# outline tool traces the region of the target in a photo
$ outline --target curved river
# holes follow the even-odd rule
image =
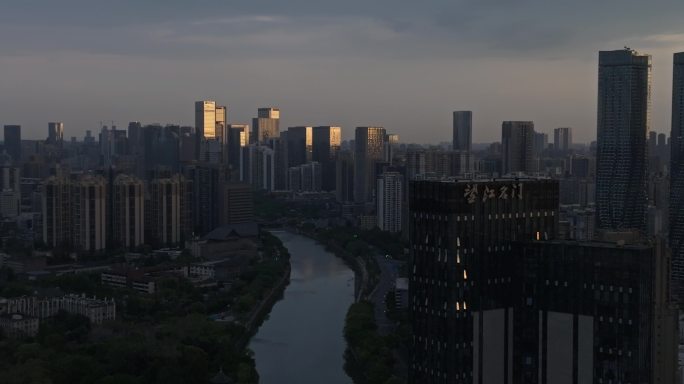
[[[350,383],[351,379],[346,374],[343,368],[346,343],[343,336],[344,322],[347,310],[354,300],[354,272],[333,254],[325,250],[323,246],[306,237],[283,231],[272,231],[288,249],[291,257],[291,280],[284,293],[284,298],[276,303],[272,309],[269,316],[252,339],[249,346],[253,352],[261,384],[281,383],[320,384]]]

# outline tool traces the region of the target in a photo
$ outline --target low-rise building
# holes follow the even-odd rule
[[[6,337],[11,338],[34,337],[38,333],[39,325],[39,320],[34,317],[25,316],[21,314],[13,313],[15,314],[4,314],[0,315],[0,328]]]
[[[56,297],[23,296],[19,297],[4,299],[0,300],[0,314],[19,314],[24,316],[33,317],[40,320],[55,316],[60,311],[64,311],[71,314],[76,314],[84,316],[88,318],[92,324],[100,324],[108,320],[114,320],[116,317],[116,302],[112,299],[96,299],[95,297],[89,298],[84,295],[69,294],[64,296]]]
[[[103,271],[101,274],[101,283],[107,285],[119,288],[130,288],[143,293],[154,294],[156,290],[155,280],[147,276],[140,270],[122,267],[120,268],[113,268],[108,271]]]

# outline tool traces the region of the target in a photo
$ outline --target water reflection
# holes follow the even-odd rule
[[[354,297],[354,284],[353,273],[342,261],[308,238],[285,232],[274,232],[283,242],[291,254],[291,281],[284,294],[284,298],[275,305],[269,316],[250,343],[250,348],[254,351],[257,369],[262,383],[268,384],[273,383],[351,383],[343,368],[343,355],[345,347],[343,336],[344,319],[346,312]]]

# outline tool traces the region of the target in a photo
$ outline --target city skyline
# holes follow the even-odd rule
[[[97,131],[100,120],[123,127],[130,121],[169,123],[192,125],[194,112],[186,106],[199,99],[220,100],[228,106],[230,123],[248,123],[259,105],[275,105],[283,110],[283,126],[337,125],[343,127],[343,139],[350,139],[356,126],[380,125],[401,135],[404,142],[450,142],[450,114],[455,110],[473,110],[473,143],[497,141],[499,125],[506,120],[532,120],[540,131],[550,133],[556,127],[573,127],[576,143],[595,140],[596,91],[595,85],[598,51],[627,45],[653,56],[653,131],[669,132],[672,54],[684,50],[682,31],[676,16],[684,5],[673,5],[669,10],[628,1],[616,19],[605,17],[615,11],[612,3],[571,7],[563,4],[544,4],[534,1],[514,5],[492,1],[485,4],[453,4],[428,7],[415,4],[389,8],[383,1],[353,6],[311,4],[309,0],[291,4],[218,4],[201,8],[178,4],[109,4],[94,10],[92,6],[61,8],[42,2],[1,6],[2,35],[22,37],[0,41],[4,54],[0,62],[7,73],[0,81],[2,88],[14,90],[0,96],[0,124],[22,124],[25,138],[43,139],[46,121],[64,121],[66,137],[82,137],[86,129]],[[38,114],[32,106],[42,105]],[[589,6],[593,12],[579,12]]]

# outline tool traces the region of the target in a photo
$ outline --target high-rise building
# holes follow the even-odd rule
[[[226,127],[227,111],[226,106],[217,106],[215,101],[204,100],[195,102],[195,128],[196,154],[199,160],[213,162],[219,162],[223,161],[224,141],[224,131]]]
[[[187,202],[192,205],[193,217],[193,230],[195,234],[200,235],[207,234],[221,224],[221,213],[222,195],[226,181],[225,168],[219,165],[211,164],[194,164],[183,167],[183,171],[184,179],[192,183],[193,193],[193,199]]]
[[[535,132],[534,137],[534,149],[535,157],[539,157],[543,155],[544,151],[547,149],[548,145],[548,134],[540,132]]]
[[[4,125],[4,146],[5,150],[12,158],[15,164],[17,164],[22,161],[21,154],[21,125]]]
[[[208,139],[212,139],[216,137],[216,122],[217,124],[216,115],[216,101],[206,101],[199,101],[195,102],[195,127],[198,138]]]
[[[249,184],[243,183],[227,183],[224,188],[223,199],[223,206],[222,225],[252,222],[254,220],[253,207],[253,195],[252,188]]]
[[[48,122],[48,142],[54,144],[60,144],[63,142],[64,128],[64,124],[60,122]]]
[[[374,202],[375,190],[377,176],[376,169],[376,164],[383,160],[384,143],[386,135],[385,129],[381,127],[357,127],[355,133],[354,178],[354,199],[355,203],[360,204],[370,203]]]
[[[567,152],[572,146],[572,128],[567,127],[558,128],[554,129],[554,148],[556,151]]]
[[[147,233],[145,237],[148,242],[159,245],[171,245],[181,243],[186,236],[191,233],[192,219],[191,210],[187,208],[189,204],[187,188],[191,188],[192,183],[188,183],[181,174],[166,178],[153,179],[149,184],[149,191],[150,199],[146,204],[149,213],[146,227]]]
[[[69,180],[61,177],[53,176],[45,180],[43,185],[42,202],[42,216],[43,222],[42,226],[43,232],[42,240],[48,246],[53,248],[58,247],[69,247],[73,244],[72,233],[71,186]]]
[[[414,181],[410,183],[409,202],[410,247],[412,264],[409,271],[409,307],[412,330],[409,367],[409,383],[515,383],[510,379],[513,372],[508,362],[513,346],[513,334],[506,326],[521,320],[510,309],[515,300],[526,300],[511,293],[515,285],[512,244],[520,241],[555,238],[558,219],[558,182],[553,180],[516,178],[491,181],[472,180],[446,181]]]
[[[536,171],[536,165],[534,153],[534,139],[535,135],[534,128],[534,123],[531,121],[504,121],[502,125],[503,174],[508,174],[519,173],[530,174]]]
[[[313,127],[312,134],[312,140],[313,144],[312,153],[312,160],[321,164],[322,172],[322,189],[325,191],[335,191],[336,187],[336,159],[341,146],[341,127],[331,126],[319,126]]]
[[[267,107],[263,108],[259,108],[258,111],[257,117],[252,120],[253,133],[250,137],[250,143],[253,143],[261,145],[266,145],[270,139],[279,137],[280,135],[279,127],[280,117],[280,111],[278,108]]]
[[[241,153],[243,148],[249,145],[249,125],[243,124],[229,124],[226,129],[228,148],[228,160],[231,170],[239,171]]]
[[[597,139],[598,139],[596,192],[597,224],[598,229],[635,229],[646,232],[647,182],[647,151],[646,140],[650,126],[651,70],[651,57],[628,49],[613,51],[600,51],[599,57]]]
[[[275,177],[274,171],[275,167],[275,161],[274,150],[268,147],[252,144],[243,148],[241,160],[240,172],[240,180],[247,183],[251,184],[255,189],[259,190],[274,191]]]
[[[72,187],[71,192],[72,203],[71,203],[74,246],[80,251],[91,252],[104,250],[107,243],[106,233],[107,229],[106,211],[107,201],[107,182],[102,176],[92,175],[84,175],[78,180],[71,183]]]
[[[302,126],[295,127],[289,127],[286,135],[288,159],[288,166],[293,167],[301,165],[311,161],[312,157],[313,140],[312,127]]]
[[[0,187],[0,217],[5,218],[13,218],[19,216],[21,209],[21,205],[20,168],[12,165],[11,161],[7,155],[4,155],[5,159],[0,159]]]
[[[144,184],[140,179],[124,174],[120,174],[115,178],[112,188],[112,195],[113,202],[112,206],[113,224],[114,227],[112,232],[115,245],[122,246],[128,248],[134,248],[145,244],[145,195]]]
[[[411,150],[406,153],[406,162],[407,180],[413,180],[420,176],[425,175],[426,171],[426,152],[423,150]]]
[[[672,109],[671,134],[671,154],[670,159],[671,163],[670,178],[671,182],[670,195],[669,234],[670,246],[672,250],[672,289],[674,298],[679,304],[684,304],[684,52],[674,54]]]
[[[336,164],[335,172],[336,182],[336,186],[335,190],[336,196],[336,200],[341,203],[348,203],[354,201],[354,182],[355,178],[354,173],[354,162],[353,153],[348,150],[341,150],[338,154],[335,164]]]
[[[569,241],[540,241],[528,242],[518,248],[513,263],[515,283],[510,296],[513,300],[511,307],[497,311],[486,311],[479,316],[474,314],[473,328],[482,333],[483,343],[478,345],[484,360],[482,367],[473,367],[485,382],[507,383],[674,383],[677,366],[677,312],[668,298],[669,258],[663,240],[651,244],[627,242],[619,237],[612,241],[577,242]]]
[[[396,233],[402,230],[403,197],[404,177],[400,172],[385,172],[378,177],[377,184],[377,225],[381,230]]]
[[[453,111],[453,140],[452,149],[462,151],[471,151],[472,147],[472,111]]]

